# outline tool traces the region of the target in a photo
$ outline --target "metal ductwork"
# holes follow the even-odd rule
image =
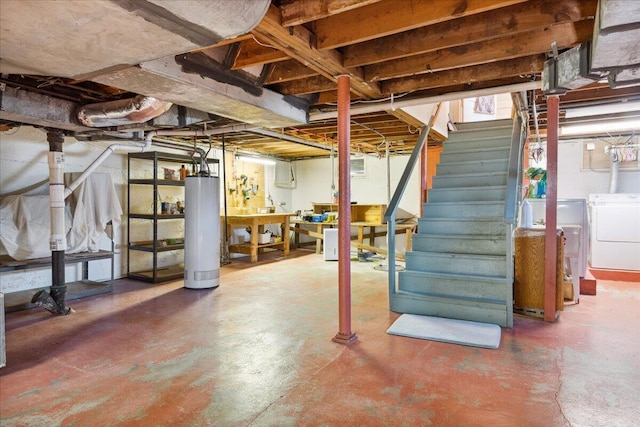
[[[10,74],[33,74],[75,78],[88,77],[170,55],[176,55],[212,45],[224,40],[248,33],[263,19],[271,0],[232,1],[226,0],[197,0],[183,1],[161,0],[102,0],[82,1],[61,0],[57,1],[3,1],[0,22],[2,30],[2,60],[0,64],[0,72]]]
[[[284,96],[268,89],[256,87],[239,79],[231,79],[232,70],[207,76],[200,70],[190,69],[179,57],[169,56],[155,60],[141,63],[137,66],[106,73],[92,78],[93,81],[105,85],[166,100],[181,105],[261,127],[276,128],[308,123],[307,107],[297,105]]]
[[[640,2],[633,2],[622,0],[600,0],[596,14],[592,41],[570,49],[545,62],[543,73],[543,92],[548,95],[559,94],[585,86],[604,77],[608,77],[609,85],[613,88],[640,85],[640,45],[638,41],[640,37]]]
[[[173,103],[158,100],[156,98],[140,95],[133,98],[85,105],[79,108],[77,115],[78,120],[84,125],[90,127],[100,127],[121,126],[145,122],[159,116],[169,110]]]
[[[215,61],[206,55],[189,53],[250,32],[262,20],[271,4],[270,0],[233,1],[227,0],[102,0],[82,1],[60,0],[41,2],[12,1],[3,3],[0,26],[3,30],[3,46],[0,73],[45,75],[92,81],[168,102],[263,127],[280,127],[307,123],[308,105],[263,88],[258,82],[247,82],[240,74],[221,65],[211,74],[203,73],[198,63],[178,63],[176,57]],[[118,122],[102,116],[97,104],[84,114],[91,122],[90,127],[111,126]]]

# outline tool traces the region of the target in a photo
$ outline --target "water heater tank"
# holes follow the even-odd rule
[[[219,286],[220,248],[219,178],[212,176],[188,176],[185,181],[185,210],[184,287],[193,289],[214,288]]]

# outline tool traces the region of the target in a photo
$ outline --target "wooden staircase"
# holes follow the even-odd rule
[[[418,233],[413,236],[413,250],[406,254],[406,270],[400,272],[397,292],[390,294],[390,306],[392,311],[484,322],[509,327],[513,326],[513,303],[512,298],[513,264],[511,236],[512,225],[504,219],[510,151],[512,146],[513,120],[500,120],[467,124],[450,134],[444,146],[429,195],[429,201],[424,205],[423,217],[419,219]]]

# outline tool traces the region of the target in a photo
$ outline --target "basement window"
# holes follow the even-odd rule
[[[353,177],[362,177],[366,176],[366,164],[364,156],[352,156],[350,159],[350,175]]]

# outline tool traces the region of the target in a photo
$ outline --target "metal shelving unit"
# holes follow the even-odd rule
[[[158,262],[158,254],[171,251],[184,251],[184,236],[173,236],[173,238],[159,239],[158,223],[171,220],[184,220],[184,214],[161,214],[159,188],[166,187],[184,187],[186,181],[165,179],[159,172],[163,165],[192,165],[193,159],[189,156],[153,151],[139,153],[129,153],[128,158],[128,215],[127,219],[128,237],[127,270],[127,277],[134,279],[156,283],[183,278],[184,272],[183,263],[161,267]],[[152,213],[131,212],[131,186],[146,186],[152,190],[153,194]],[[132,220],[146,220],[152,223],[152,239],[148,241],[131,241]],[[148,167],[153,168],[152,179],[131,178],[131,160],[137,161],[141,160],[150,162]],[[137,252],[153,254],[150,268],[139,271],[131,271],[131,255]],[[214,175],[218,175],[219,159],[207,159],[207,164]]]
[[[161,221],[185,219],[183,214],[164,214],[160,213],[159,188],[164,186],[179,187],[184,187],[184,181],[163,179],[164,175],[158,175],[162,164],[177,165],[181,164],[188,165],[193,161],[190,157],[153,151],[141,153],[130,153],[128,157],[128,169],[129,173],[128,186],[128,217],[127,221],[128,233],[127,277],[134,279],[156,283],[183,278],[183,268],[182,264],[167,266],[159,266],[158,259],[158,254],[169,251],[184,250],[184,244],[167,244],[167,240],[180,240],[184,236],[177,236],[176,238],[163,240],[159,239],[158,226]],[[148,186],[153,193],[152,213],[139,213],[131,211],[131,186]],[[152,240],[139,242],[131,240],[132,220],[150,220],[152,224]],[[149,168],[153,168],[153,177],[149,179],[139,179],[131,178],[131,160],[146,160],[150,162]],[[138,271],[131,271],[131,258],[137,252],[152,253],[152,264],[149,269]]]

